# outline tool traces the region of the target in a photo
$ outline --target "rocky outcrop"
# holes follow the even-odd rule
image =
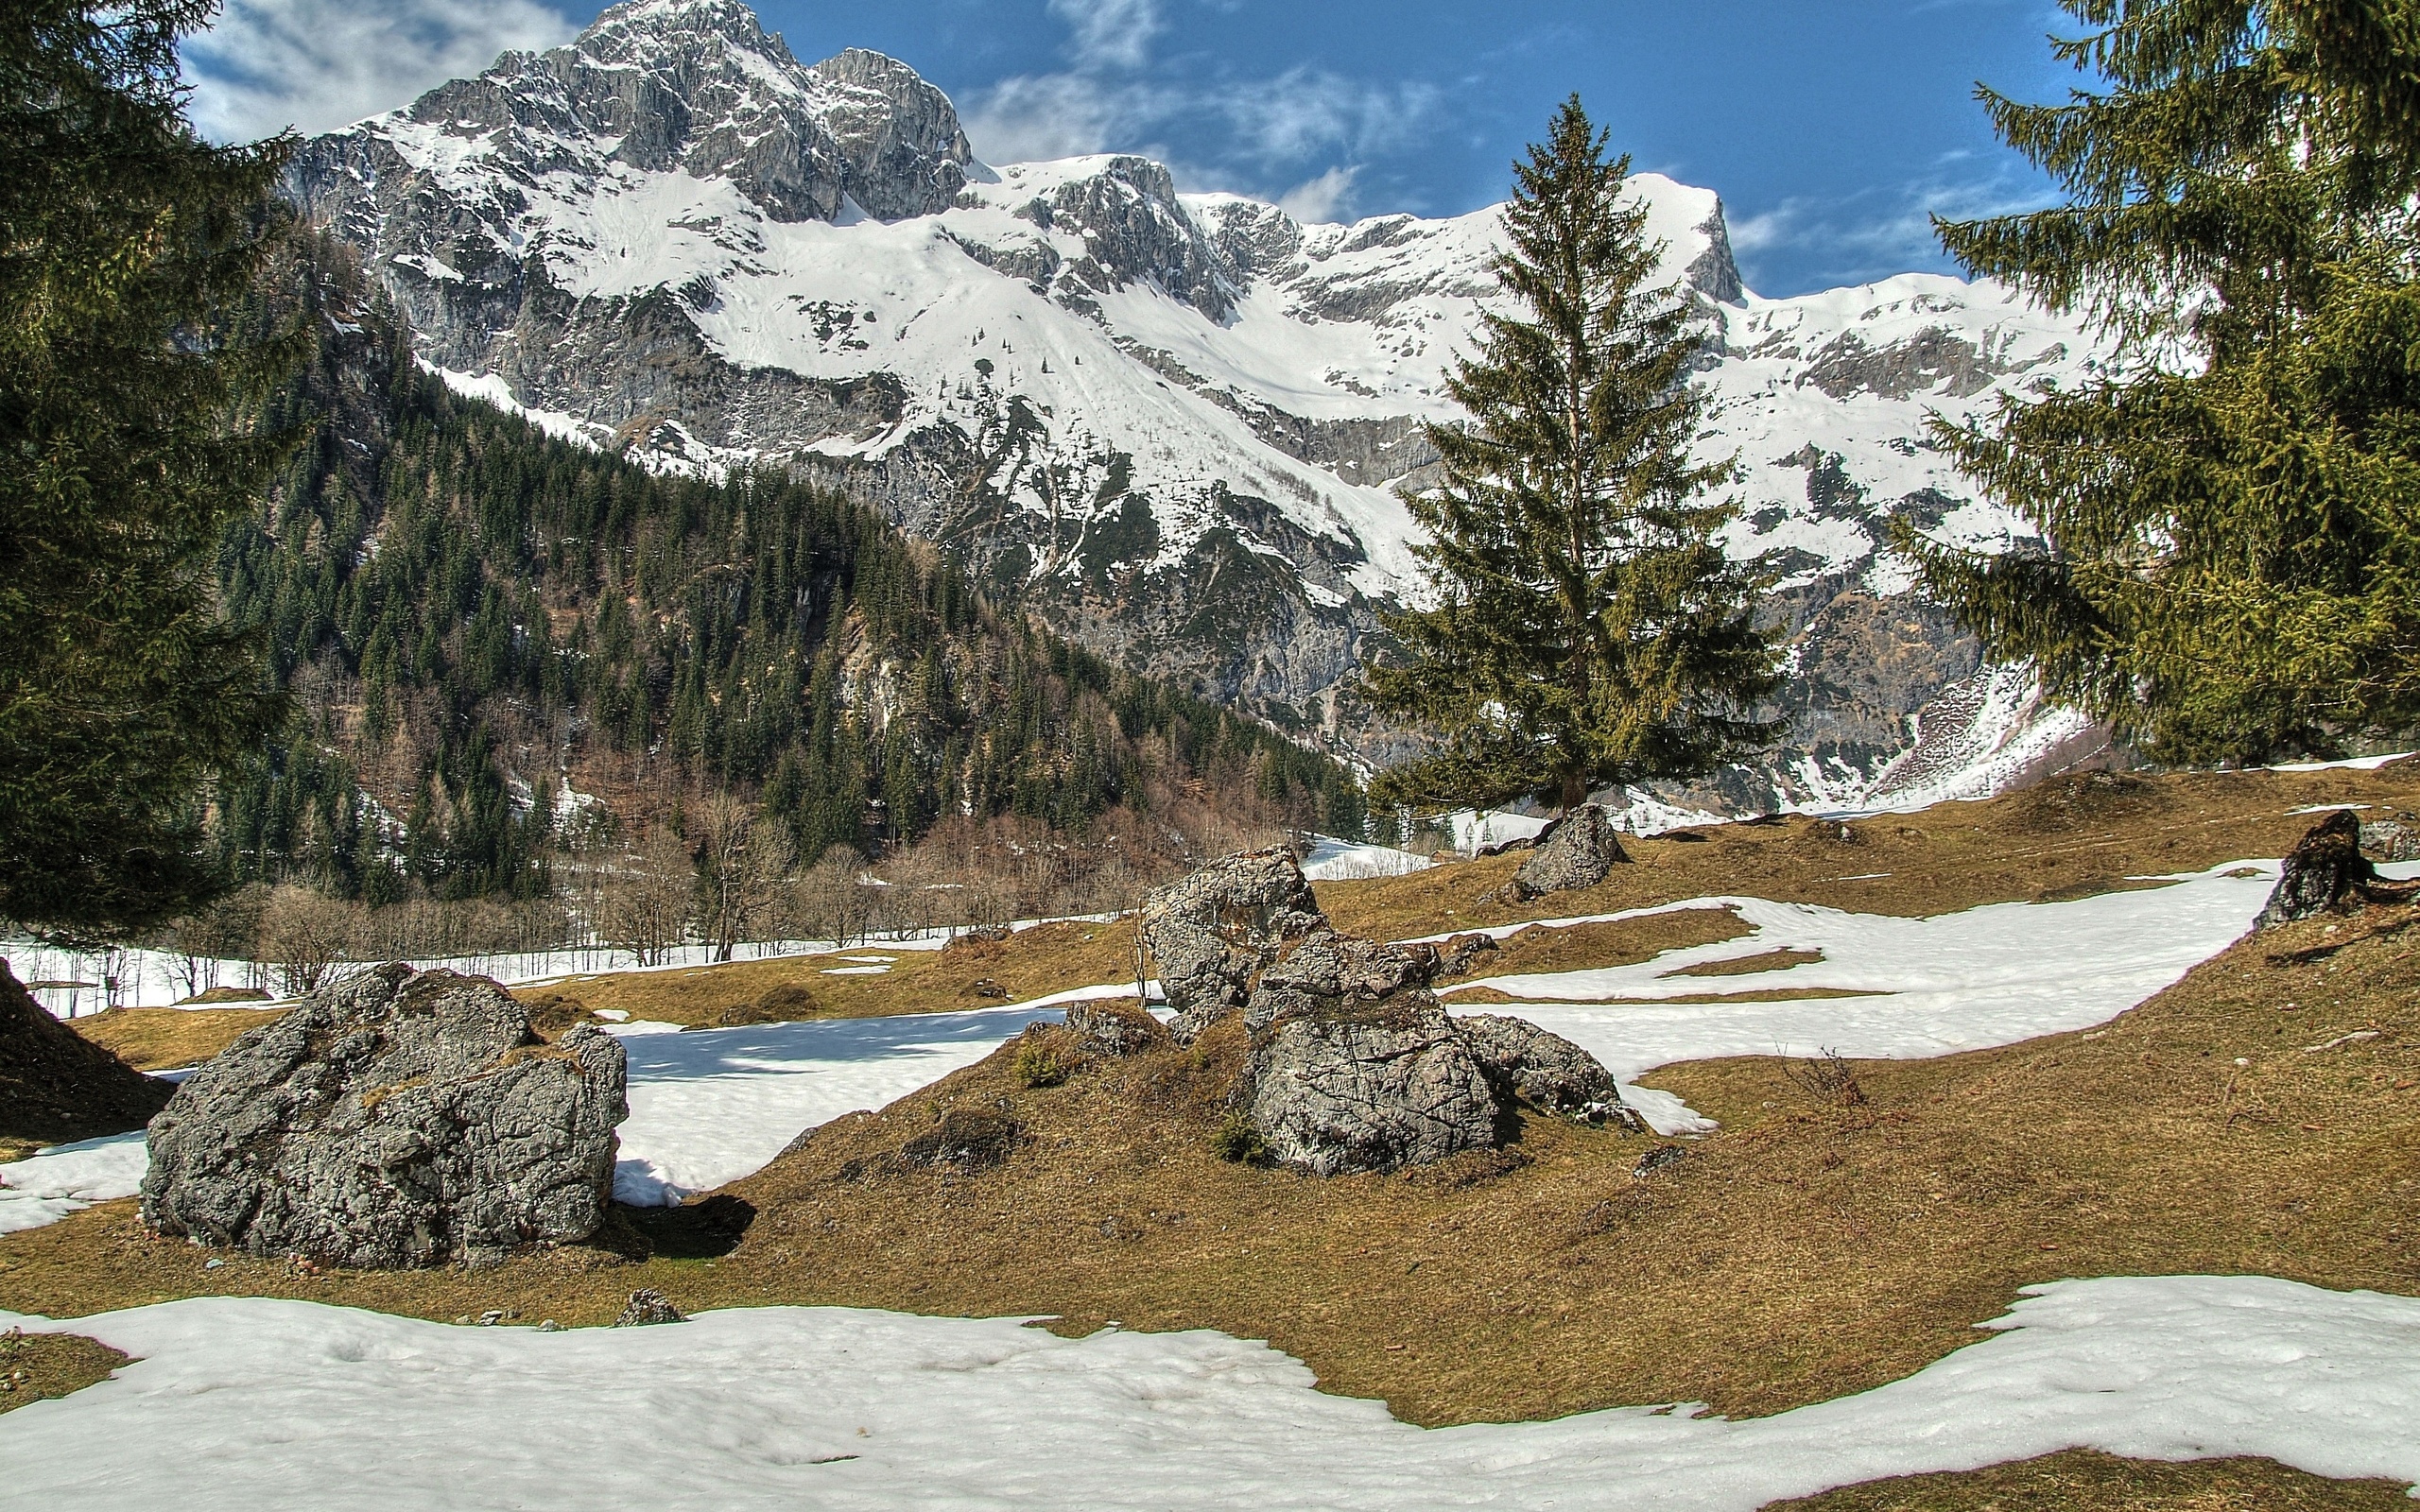
[[[1275,1160],[1321,1177],[1392,1170],[1495,1144],[1498,1104],[1467,1043],[1431,994],[1414,990],[1374,1003],[1346,999],[1276,1021],[1255,1040],[1249,1116]]]
[[[2315,916],[2359,897],[2378,879],[2373,866],[2360,852],[2361,825],[2353,810],[2340,809],[2329,814],[2299,841],[2284,859],[2280,878],[2254,926],[2262,929]]]
[[[1401,947],[1340,934],[1322,924],[1295,942],[1259,975],[1243,1007],[1245,1026],[1256,1032],[1282,1018],[1328,1013],[1352,1005],[1378,1003],[1426,988],[1436,971],[1437,954],[1428,947]]]
[[[631,1294],[627,1304],[611,1326],[617,1328],[650,1326],[684,1322],[686,1318],[663,1292],[650,1288],[643,1288]]]
[[[174,1086],[136,1072],[107,1048],[87,1040],[46,1011],[0,962],[0,1143],[60,1143],[139,1128],[168,1101]]]
[[[1227,857],[1150,896],[1142,915],[1144,938],[1159,964],[1179,1040],[1193,1040],[1222,1020],[1233,1020],[1249,1039],[1243,1071],[1230,1097],[1255,1140],[1233,1142],[1307,1173],[1325,1177],[1393,1170],[1498,1143],[1512,1125],[1517,1103],[1555,1114],[1643,1128],[1604,1068],[1576,1045],[1515,1019],[1452,1019],[1428,988],[1443,963],[1434,946],[1388,944],[1344,934],[1328,926],[1288,850],[1268,850]],[[1071,1008],[1067,1024],[1089,1037],[1103,1032]],[[1482,951],[1461,936],[1457,954],[1465,961]]]
[[[1503,1015],[1464,1015],[1454,1022],[1499,1099],[1524,1101],[1547,1112],[1596,1122],[1616,1122],[1634,1131],[1645,1131],[1645,1122],[1622,1102],[1615,1078],[1594,1057],[1576,1044],[1524,1020]]]
[[[1080,1049],[1088,1055],[1120,1057],[1164,1047],[1170,1040],[1168,1030],[1148,1012],[1129,1002],[1075,1002],[1065,1009],[1064,1027],[1076,1037]]]
[[[494,1262],[522,1246],[581,1241],[597,1228],[610,1195],[618,1125],[627,1115],[624,1052],[618,1041],[590,1026],[575,1026],[551,1045],[535,1037],[524,1007],[490,980],[390,964],[325,990],[274,1022],[247,1033],[185,1082],[149,1126],[150,1167],[142,1187],[142,1216],[157,1232],[269,1256],[299,1254],[320,1263],[387,1269]]]
[[[1607,812],[1600,804],[1586,803],[1557,819],[1536,837],[1526,859],[1508,884],[1489,896],[1502,902],[1519,902],[1549,893],[1588,888],[1601,883],[1614,866],[1630,862]]]
[[[2360,827],[2360,850],[2369,858],[2377,862],[2392,863],[2420,860],[2420,824],[2404,819],[2383,819],[2361,823]]]
[[[1181,1042],[1188,1040],[1218,1017],[1244,1006],[1258,973],[1275,961],[1287,943],[1324,927],[1324,918],[1292,851],[1280,847],[1227,856],[1148,895],[1141,912],[1141,939],[1156,965],[1162,992],[1176,1016],[1169,1026]]]

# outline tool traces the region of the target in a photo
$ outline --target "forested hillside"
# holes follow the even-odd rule
[[[803,862],[844,844],[877,855],[949,824],[959,855],[989,826],[1183,857],[1204,828],[1285,824],[1358,834],[1363,808],[1350,774],[1231,713],[1115,669],[987,600],[935,549],[902,536],[867,507],[775,474],[662,477],[451,391],[425,373],[346,249],[306,233],[292,240],[248,318],[266,325],[300,319],[316,336],[316,356],[266,419],[319,418],[263,513],[226,540],[220,572],[232,614],[261,628],[294,710],[285,738],[252,769],[221,785],[215,832],[237,878],[295,881],[364,901],[545,895],[563,853],[628,843],[712,796],[736,796],[783,829]]]

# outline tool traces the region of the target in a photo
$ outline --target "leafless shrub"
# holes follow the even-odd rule
[[[695,872],[688,850],[667,825],[658,825],[648,832],[619,870],[605,882],[597,904],[596,932],[611,947],[630,953],[639,966],[660,965],[687,936],[695,896]]]
[[[1868,1101],[1847,1059],[1837,1049],[1825,1047],[1815,1057],[1784,1063],[1784,1072],[1789,1082],[1820,1106],[1833,1108],[1858,1108],[1866,1106]]]
[[[259,919],[258,957],[275,968],[281,990],[292,997],[315,992],[327,982],[336,964],[350,959],[360,908],[295,885],[277,887],[266,900]]]

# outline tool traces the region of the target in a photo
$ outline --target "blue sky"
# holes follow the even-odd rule
[[[2046,188],[1993,138],[1970,90],[1978,77],[2022,97],[2053,97],[2074,80],[2050,60],[2043,39],[2063,18],[2046,0],[1512,0],[1490,6],[1400,0],[761,0],[760,14],[805,60],[861,44],[899,56],[952,94],[979,152],[996,162],[1095,150],[1141,150],[1171,163],[1187,187],[1233,189],[1282,199],[1309,217],[1461,213],[1503,198],[1511,159],[1573,89],[1637,165],[1717,190],[1724,197],[1744,273],[1759,293],[1788,295],[1916,268],[1945,268],[1924,220],[1927,211],[1962,215],[2041,203]],[[190,50],[198,118],[218,135],[254,134],[290,122],[315,130],[401,103],[438,79],[477,70],[499,49],[560,42],[602,9],[589,0],[233,0],[218,30]]]

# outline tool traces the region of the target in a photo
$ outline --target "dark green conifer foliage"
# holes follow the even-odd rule
[[[1404,498],[1433,539],[1420,550],[1434,590],[1435,607],[1386,618],[1409,657],[1365,675],[1373,707],[1439,733],[1438,751],[1383,773],[1373,789],[1378,802],[1426,809],[1495,804],[1523,795],[1572,807],[1596,785],[1701,774],[1772,735],[1747,713],[1776,687],[1774,646],[1751,615],[1759,575],[1726,557],[1716,536],[1736,507],[1705,497],[1734,468],[1690,459],[1703,401],[1687,380],[1703,337],[1685,290],[1658,284],[1658,246],[1647,241],[1645,204],[1623,198],[1630,160],[1612,160],[1575,95],[1520,163],[1506,219],[1510,246],[1495,265],[1507,308],[1485,317],[1481,347],[1448,377],[1448,388],[1472,417],[1468,428],[1431,426],[1445,475],[1442,487]]]
[[[2329,749],[2420,722],[2420,301],[2411,198],[2420,163],[2420,4],[2390,0],[2063,0],[2087,31],[2056,50],[2106,86],[2053,106],[2025,105],[1981,91],[2001,136],[2062,181],[2068,202],[2036,214],[1940,226],[1945,244],[1972,271],[2017,284],[2056,306],[2091,311],[2122,339],[2118,369],[2075,390],[2003,406],[1985,422],[1935,434],[1987,491],[2034,523],[2051,549],[1982,559],[1945,549],[1899,524],[1895,543],[1997,659],[2032,658],[2052,695],[2110,721],[2157,757],[2204,761]]]
[[[51,931],[99,935],[140,926],[186,908],[212,886],[195,819],[206,778],[259,742],[273,713],[249,639],[217,614],[211,576],[220,531],[262,495],[281,440],[245,415],[295,356],[290,336],[231,343],[216,328],[253,278],[273,228],[266,198],[286,145],[216,147],[197,139],[182,117],[176,41],[208,18],[209,0],[12,0],[0,9],[0,918]]]

